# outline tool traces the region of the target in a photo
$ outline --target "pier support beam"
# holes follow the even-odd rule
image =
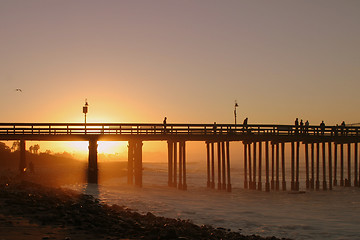
[[[358,187],[359,186],[358,177],[358,143],[355,143],[354,150],[354,186]]]
[[[186,173],[186,152],[185,141],[181,141],[183,142],[179,142],[179,181],[178,188],[183,190],[187,190]]]
[[[261,191],[262,189],[262,143],[260,140],[259,145],[259,156],[258,161],[259,159],[258,166],[258,190]]]
[[[337,154],[338,150],[337,144],[335,141],[334,146],[334,176],[333,185],[336,186],[337,186],[337,158],[338,152]]]
[[[247,189],[248,187],[247,169],[247,144],[245,143],[243,143],[244,147],[244,188]]]
[[[257,162],[256,153],[257,151],[256,150],[257,148],[256,147],[257,143],[255,141],[253,144],[253,174],[252,189],[255,190],[256,190],[257,186],[256,185],[256,169],[257,171],[256,165],[257,167],[256,160]]]
[[[135,185],[139,187],[142,187],[142,148],[143,144],[142,141],[136,141],[135,151],[134,168],[135,181]]]
[[[171,187],[173,186],[173,159],[174,153],[173,152],[174,145],[173,141],[169,141],[167,142],[168,144],[168,186]]]
[[[26,145],[25,140],[20,140],[20,156],[19,167],[19,171],[20,175],[21,175],[25,174],[26,168],[27,167],[26,160]]]
[[[222,190],[226,190],[226,155],[225,142],[221,142],[221,146],[222,160]]]
[[[310,187],[309,172],[309,158],[308,143],[305,143],[305,160],[306,176],[306,189],[309,189]]]
[[[315,172],[314,156],[314,143],[311,143],[311,173],[310,188],[313,189],[314,189],[315,185],[315,177],[314,170]]]
[[[322,151],[323,167],[323,190],[327,190],[326,174],[326,156],[325,152],[327,151],[325,151],[326,147],[325,144],[327,143],[323,142],[322,145]]]
[[[135,186],[142,187],[142,148],[143,144],[142,141],[129,141],[128,146],[128,184],[132,184],[135,183]]]
[[[127,182],[130,186],[131,185],[133,184],[134,172],[134,145],[133,147],[134,142],[133,141],[129,141],[128,144],[128,165],[127,170],[128,168],[128,173],[127,178],[128,176]]]
[[[286,177],[285,172],[286,174],[285,158],[285,144],[283,141],[281,144],[281,157],[282,173],[282,190],[285,191],[286,191]]]
[[[296,175],[295,190],[298,191],[299,191],[299,162],[300,142],[296,142]]]
[[[218,168],[218,190],[221,190],[222,189],[221,176],[221,143],[219,142],[217,142],[217,152]]]
[[[210,178],[210,143],[208,142],[206,143],[207,157],[207,188],[210,188],[211,187]]]
[[[274,146],[275,148],[273,141],[271,144],[271,190],[274,190],[275,188],[274,172],[274,167],[275,163],[274,165],[275,160],[274,155]]]
[[[178,177],[179,175],[178,184],[178,189],[182,189],[183,187],[183,154],[182,145],[180,141],[179,144],[179,157],[178,161],[179,165],[178,166],[179,172]]]
[[[345,185],[346,187],[350,187],[351,185],[351,143],[348,143],[348,177],[345,183]]]
[[[173,181],[172,186],[176,188],[177,186],[177,167],[178,151],[177,142],[174,141],[173,144]]]
[[[214,153],[214,142],[211,142],[211,169],[211,184],[210,184],[212,189],[216,188],[215,187],[215,165],[214,160],[215,162]]]
[[[97,149],[98,145],[97,143],[97,139],[91,139],[89,142],[89,146],[88,167],[88,183],[93,183],[97,184],[98,182],[98,166]]]
[[[230,192],[232,191],[231,181],[230,170],[230,154],[229,143],[227,140],[226,145],[226,160],[227,164],[226,162],[227,170],[227,191]]]
[[[270,192],[270,188],[269,175],[269,143],[267,140],[265,143],[265,153],[266,169],[266,178],[265,187],[265,191]]]
[[[295,156],[294,158],[295,154],[295,151],[294,142],[291,142],[291,189],[292,191],[295,190]]]
[[[344,186],[344,174],[343,176],[344,172],[344,149],[343,144],[340,144],[340,186]]]
[[[279,168],[280,170],[279,163],[279,143],[276,143],[276,177],[275,188],[278,192],[280,188],[279,173]]]
[[[328,144],[328,157],[329,173],[329,190],[332,190],[332,150],[331,146],[332,144],[330,141]]]
[[[248,164],[249,162],[248,166],[249,168],[248,167],[249,175],[249,189],[253,189],[252,174],[252,165],[251,150],[251,143],[247,144],[248,146]]]
[[[319,172],[320,170],[320,156],[319,158],[320,152],[320,143],[318,143],[320,142],[316,143],[317,147],[316,152],[316,186],[316,190],[319,190],[320,188]]]

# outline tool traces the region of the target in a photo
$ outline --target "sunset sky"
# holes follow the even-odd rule
[[[0,0],[0,96],[1,122],[83,122],[82,106],[86,97],[89,102],[88,122],[141,122],[160,123],[166,115],[169,123],[233,123],[234,99],[238,101],[238,122],[247,116],[250,123],[267,123],[290,124],[298,117],[317,125],[323,120],[329,125],[345,122],[350,123],[360,123],[359,99],[360,76],[360,1],[356,0],[252,1],[231,0],[219,1],[206,0],[190,1],[56,0]]]

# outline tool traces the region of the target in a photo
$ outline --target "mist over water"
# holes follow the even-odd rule
[[[206,168],[203,163],[187,163],[187,176],[188,190],[184,191],[167,187],[167,163],[144,163],[143,188],[128,186],[126,177],[108,179],[98,186],[94,185],[82,185],[65,186],[99,197],[104,203],[122,205],[142,213],[151,212],[158,216],[163,216],[173,218],[189,219],[198,225],[207,224],[237,231],[247,235],[256,234],[263,236],[269,236],[286,237],[296,239],[359,239],[360,233],[358,227],[360,223],[360,188],[353,187],[349,188],[337,187],[332,191],[308,191],[303,194],[296,194],[289,192],[265,192],[243,189],[243,169],[239,166],[233,166],[231,173],[233,191],[230,193],[206,188]],[[304,180],[301,179],[300,186],[303,190],[305,186]],[[287,179],[288,190],[291,184]]]

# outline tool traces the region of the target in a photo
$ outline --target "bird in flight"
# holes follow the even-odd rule
[[[22,89],[18,88],[16,89],[15,90],[15,91],[20,92],[22,92]]]

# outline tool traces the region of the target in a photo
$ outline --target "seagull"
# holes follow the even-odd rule
[[[18,88],[16,89],[15,90],[15,91],[20,92],[22,92],[22,89]]]

